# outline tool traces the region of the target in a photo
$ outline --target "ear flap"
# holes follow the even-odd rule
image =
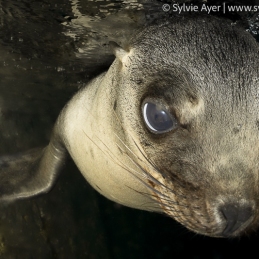
[[[116,57],[117,58],[123,63],[125,62],[125,59],[129,54],[130,53],[125,50],[115,42],[111,41],[110,40],[109,44],[111,48],[112,49],[114,54]]]

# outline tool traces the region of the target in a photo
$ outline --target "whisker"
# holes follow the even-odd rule
[[[135,191],[143,195],[148,196],[154,197],[156,202],[160,204],[164,204],[162,202],[158,202],[157,199],[159,197],[160,200],[163,200],[168,202],[172,204],[174,204],[180,207],[184,207],[187,208],[188,206],[183,203],[179,204],[178,202],[171,201],[173,200],[168,196],[163,193],[162,193],[151,186],[144,182],[142,183],[146,185],[146,187],[147,187],[158,195],[158,197],[154,195],[155,194],[149,194],[142,192],[136,190],[128,186],[128,188],[130,188]],[[138,180],[142,181],[141,179]],[[164,197],[166,198],[163,198]]]
[[[176,210],[174,206],[168,205],[168,203],[162,203],[162,202],[158,204],[160,204],[166,208],[174,209],[169,211],[177,212],[179,214],[185,214],[180,210]],[[184,206],[182,207],[188,208],[188,206]]]
[[[98,143],[93,139],[83,130],[84,133],[89,140],[106,156],[119,166],[128,172],[152,192],[150,193],[146,193],[136,190],[131,187],[126,185],[129,188],[147,197],[152,201],[142,204],[150,209],[157,209],[161,210],[163,206],[168,210],[181,215],[181,211],[175,209],[174,205],[180,206],[186,208],[189,206],[184,202],[179,203],[172,200],[170,196],[154,188],[151,183],[162,187],[176,196],[182,198],[182,200],[186,200],[186,197],[181,190],[177,192],[169,187],[165,185],[157,179],[145,169],[145,167],[150,168],[164,178],[163,174],[159,170],[152,159],[148,158],[144,152],[141,148],[137,143],[132,135],[128,132],[127,132],[141,156],[137,155],[123,140],[117,133],[113,132],[114,135],[119,142],[120,143],[115,142],[115,144],[120,151],[125,155],[126,155],[128,159],[138,170],[133,169],[127,164],[122,163],[113,152],[106,143],[95,134],[92,136],[97,139],[99,143]],[[113,112],[122,129],[124,130],[121,120],[119,118],[117,113],[113,109]],[[89,109],[89,113],[92,117],[93,115]],[[152,181],[149,183],[145,180]],[[146,206],[150,203],[151,206]],[[180,185],[182,183],[177,183]],[[157,204],[157,206],[153,205]],[[101,143],[102,145],[98,144]],[[178,179],[175,180],[179,181]]]
[[[133,163],[137,166],[147,175],[148,175],[150,180],[152,180],[152,182],[162,186],[171,192],[175,194],[174,190],[163,184],[155,178],[149,173],[145,170],[143,168],[140,164],[135,162],[129,155],[126,151],[125,153]],[[163,178],[163,174],[157,168],[154,164],[152,160],[147,158],[145,154],[143,152],[139,147],[136,142],[130,134],[129,135],[131,136],[132,140],[139,151],[148,163],[151,164],[155,172],[159,173]],[[132,154],[139,160],[145,164],[145,162],[136,155],[124,142],[116,133],[114,133],[115,135],[125,147],[126,149],[130,151],[131,155]],[[182,192],[180,192],[180,191],[176,194],[181,197],[185,197]],[[182,183],[179,182],[179,180],[177,180],[181,186],[182,186]]]
[[[142,171],[146,177],[146,179],[148,179],[152,181],[154,183],[160,184],[160,182],[149,173],[145,170],[137,163],[131,158],[127,152],[123,153],[126,155],[127,155],[128,159]],[[116,142],[116,144],[120,149],[120,147]]]
[[[121,167],[127,171],[136,178],[147,187],[161,196],[166,196],[149,185],[139,177],[136,174],[140,174],[140,173],[136,171],[129,167],[127,167],[122,164],[117,162],[110,154],[103,151],[103,149],[101,149],[99,145],[98,145],[84,132],[87,138],[101,150],[104,154],[108,156],[116,163]],[[101,140],[97,137],[105,146],[108,150],[110,150]],[[137,192],[139,192],[129,186],[126,186],[129,188]],[[143,177],[143,174],[140,175]],[[133,172],[137,173],[135,174]],[[150,193],[149,196],[151,196]],[[141,193],[140,191],[139,193]]]
[[[140,169],[141,169],[143,173],[145,173],[154,184],[158,184],[158,185],[162,186],[169,191],[174,194],[185,199],[186,199],[186,196],[183,195],[179,193],[177,193],[173,190],[165,185],[155,178],[148,172],[139,164],[137,163],[129,157],[134,164]]]
[[[143,152],[139,147],[135,140],[132,138],[133,141],[138,150],[139,150],[148,163],[152,165],[154,170],[164,178],[163,173],[159,170],[161,169],[158,169],[154,162],[143,153]],[[180,185],[180,186],[184,188],[184,187],[183,183],[176,178],[173,179]],[[173,191],[173,190],[167,186],[164,185],[164,187],[170,191],[174,192]],[[181,195],[184,196],[182,192],[181,191]],[[170,175],[170,172],[169,173]],[[179,193],[178,194],[179,196]]]
[[[102,148],[95,143],[97,142],[95,142],[84,132],[88,139],[97,147],[102,151],[104,155],[109,156],[110,159],[111,157],[112,161],[113,161],[121,167],[129,172],[131,172],[131,170],[138,174],[140,173],[136,171],[129,167],[128,168],[119,162],[115,160],[113,156],[110,154],[112,154],[114,153],[109,154],[111,153],[107,152],[104,152]],[[111,151],[110,150],[106,144],[101,141],[103,140],[101,140],[96,136],[101,143],[109,150],[107,151]],[[141,176],[143,176],[142,174]]]
[[[124,165],[118,162],[115,162],[124,169],[131,173],[134,172],[139,175],[144,179],[149,179],[149,176],[146,174],[142,174],[139,172],[135,170],[130,167]],[[109,147],[97,136],[96,136],[101,143],[106,147],[108,151],[110,151]],[[120,148],[121,151],[123,151],[123,150],[116,142],[117,147]],[[131,158],[131,157],[128,156],[129,159],[133,162]],[[124,154],[128,155],[125,151]],[[113,159],[112,157],[113,161],[116,161]]]
[[[88,136],[84,130],[83,131],[84,133],[87,138],[101,151],[104,155],[108,155],[113,161],[117,163],[109,153],[105,153],[101,147],[97,145],[95,141],[94,141]]]
[[[167,199],[160,197],[161,200],[167,202],[167,204],[171,204],[176,205],[180,207],[190,207],[188,206],[183,203],[180,204],[177,202],[172,201],[172,199]]]
[[[184,213],[180,210],[176,210],[174,206],[172,206],[167,203],[160,202],[156,199],[155,198],[154,202],[160,206],[147,206],[146,205],[150,203],[150,204],[154,205],[154,203],[153,202],[149,202],[143,203],[141,204],[147,208],[152,208],[161,210],[162,208],[161,206],[163,206],[169,211],[171,211],[179,214],[177,215],[184,215]],[[128,187],[137,192],[145,196],[149,196],[157,198],[156,196],[151,194],[151,195],[147,193],[137,191],[132,188],[128,186]],[[180,206],[183,207],[187,208],[189,206],[186,206],[175,203],[175,204]],[[163,211],[163,209],[161,213],[165,213]]]
[[[188,208],[189,206],[183,203],[180,204],[177,202],[172,201],[172,199],[166,199],[160,196],[158,197],[159,199],[158,203],[163,206],[173,208],[175,211],[175,206],[173,206],[173,205],[177,205],[179,207]],[[171,203],[172,205],[170,205]]]

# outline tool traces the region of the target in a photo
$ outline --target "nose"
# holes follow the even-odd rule
[[[219,210],[223,216],[226,222],[226,226],[222,233],[223,237],[229,237],[233,235],[235,231],[236,231],[250,219],[251,219],[253,213],[253,209],[251,205],[245,205],[235,204],[229,203],[231,204],[225,204],[220,207]]]

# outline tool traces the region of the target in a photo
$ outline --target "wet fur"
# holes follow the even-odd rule
[[[252,36],[227,21],[215,18],[194,16],[177,18],[173,21],[160,22],[150,26],[133,38],[126,51],[115,46],[116,59],[107,73],[102,74],[77,93],[63,110],[56,123],[50,143],[44,150],[33,150],[23,154],[0,158],[0,191],[2,200],[13,200],[37,195],[48,191],[51,187],[59,174],[67,152],[69,153],[84,176],[95,189],[110,199],[128,206],[167,214],[195,232],[213,236],[221,236],[226,226],[226,222],[218,210],[223,205],[227,203],[251,207],[254,215],[233,236],[239,235],[257,227],[259,219],[258,182],[259,141],[258,120],[258,104],[259,65],[258,58],[259,48]],[[176,130],[160,135],[152,134],[146,127],[142,119],[141,108],[142,102],[146,97],[155,98],[165,105],[178,119],[180,126]]]

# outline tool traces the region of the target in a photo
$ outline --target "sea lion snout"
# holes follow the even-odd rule
[[[218,213],[222,215],[222,220],[226,221],[225,222],[225,227],[222,233],[222,236],[227,237],[235,236],[238,232],[239,233],[247,227],[252,220],[253,218],[253,208],[252,204],[245,204],[243,205],[235,203],[226,203],[218,208]]]

